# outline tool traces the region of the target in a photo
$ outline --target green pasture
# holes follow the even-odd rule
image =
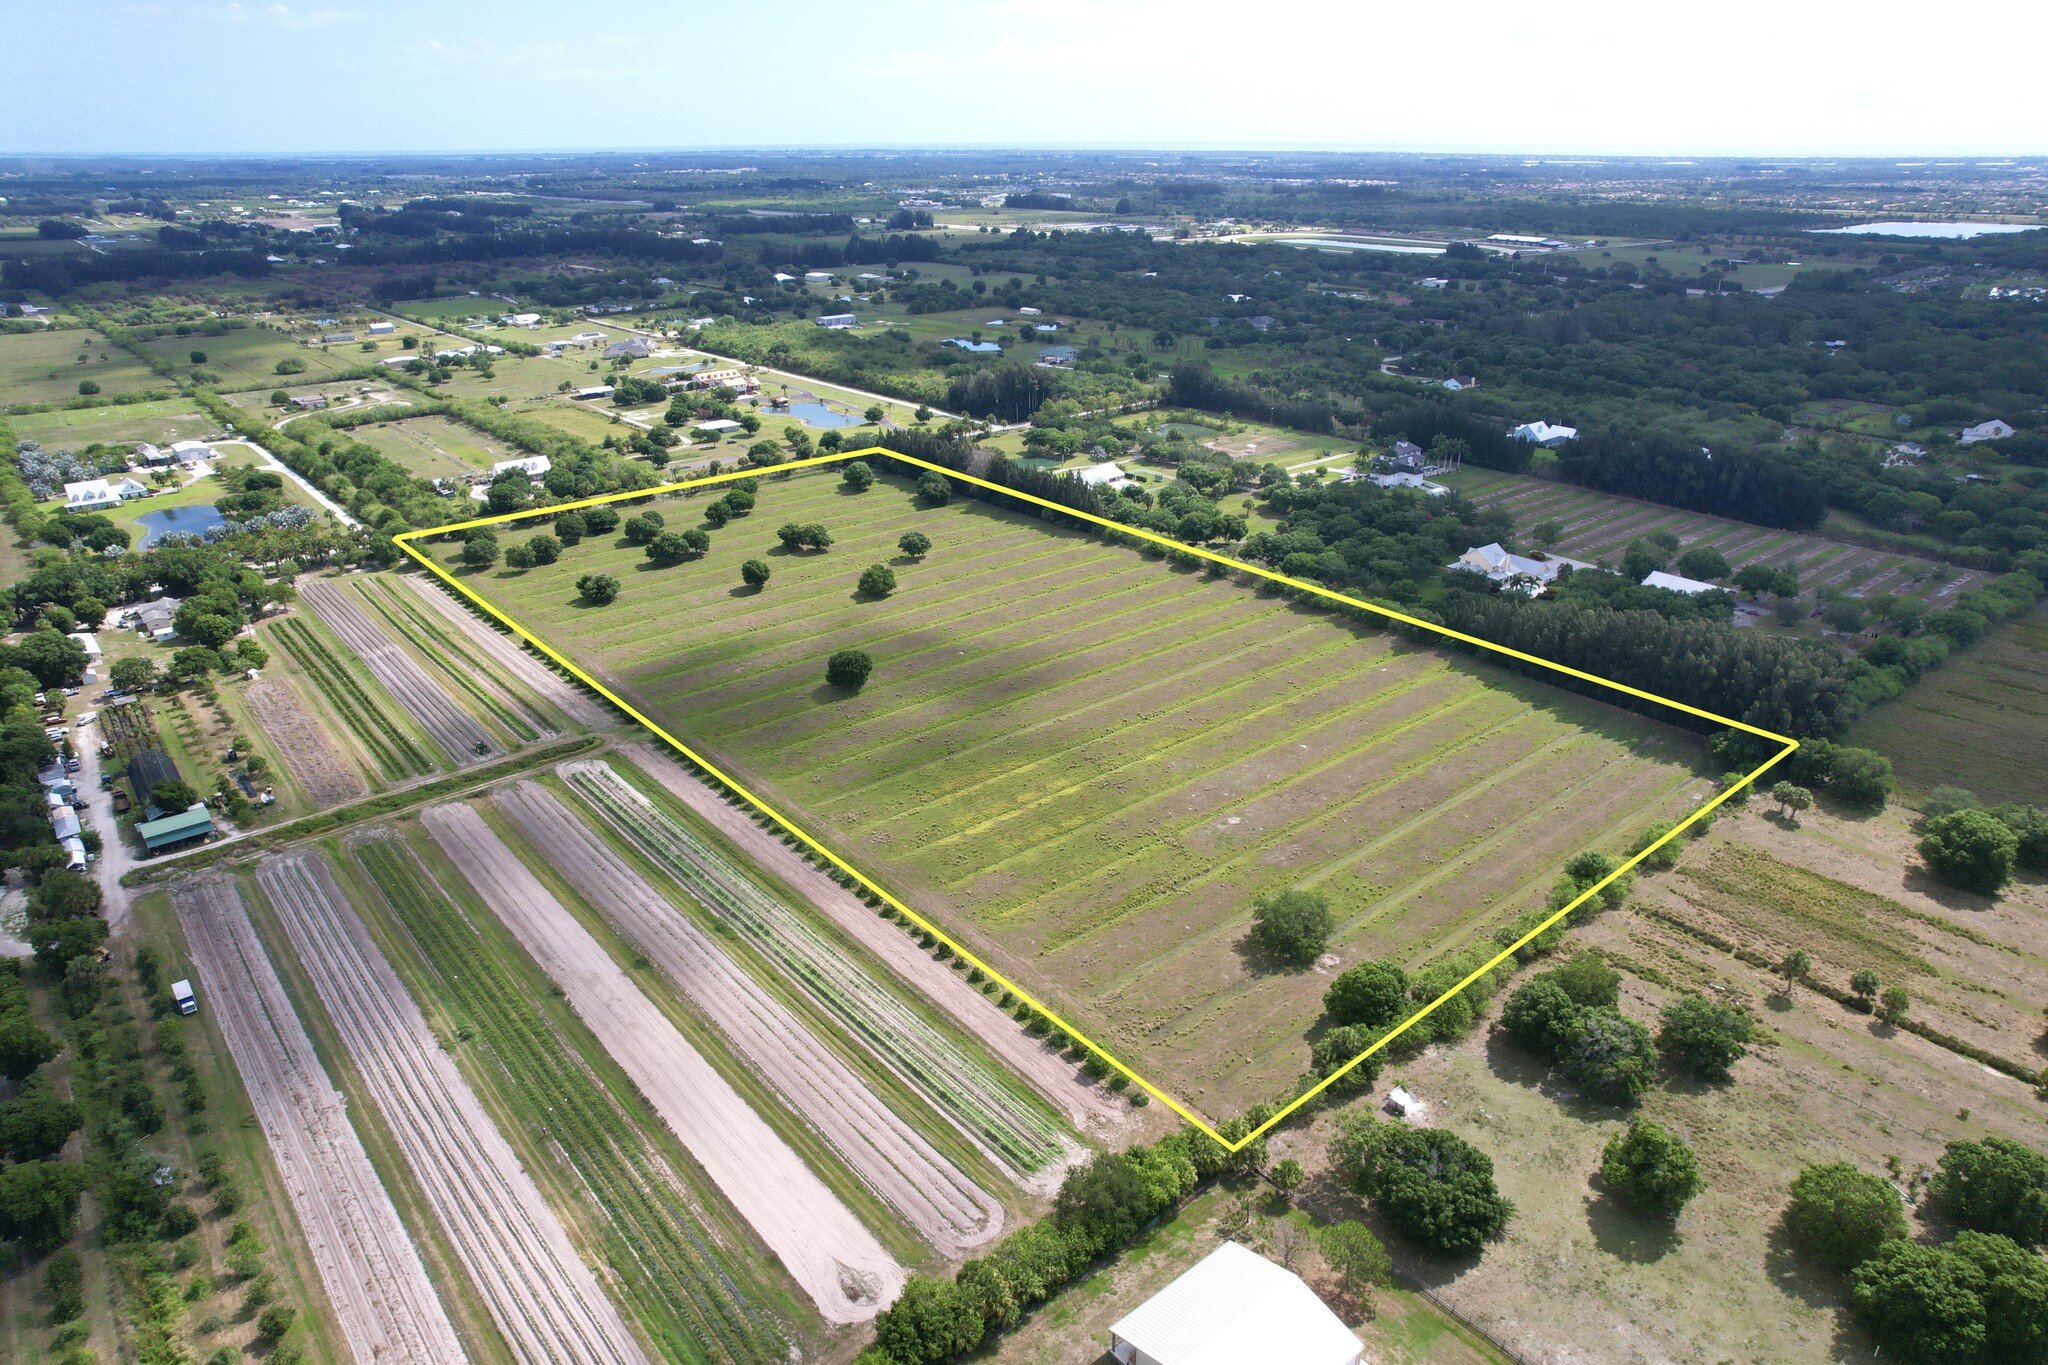
[[[350,436],[377,449],[419,478],[460,478],[487,471],[494,462],[520,457],[519,452],[507,450],[493,438],[452,419],[437,415],[427,415],[349,428]]]
[[[213,418],[194,409],[190,399],[180,397],[139,403],[53,411],[9,417],[18,439],[38,441],[51,448],[81,449],[95,443],[148,442],[165,448],[174,441],[204,437],[218,428]]]
[[[96,333],[78,329],[45,331],[0,335],[0,404],[30,404],[62,402],[79,397],[79,383],[89,381],[99,384],[101,397],[169,386],[129,353],[118,348]]]
[[[320,378],[396,352],[397,342],[385,338],[375,351],[363,352],[359,342],[372,340],[358,331],[359,341],[326,346],[306,344],[259,324],[215,336],[171,336],[144,343],[144,349],[175,364],[181,373],[197,368],[190,359],[191,352],[204,352],[206,359],[203,368],[222,376],[222,388],[269,388],[314,382]],[[274,366],[287,358],[304,364],[303,372],[280,376]]]
[[[1226,1113],[1281,1091],[1300,1073],[1320,980],[1259,969],[1243,945],[1252,898],[1294,886],[1328,894],[1342,925],[1331,947],[1345,961],[1386,954],[1414,963],[1482,940],[1510,916],[1539,902],[1563,859],[1587,846],[1619,849],[1647,819],[1682,815],[1708,792],[1690,769],[1691,740],[1615,711],[1426,650],[983,503],[923,509],[893,480],[853,495],[829,472],[761,482],[757,509],[717,531],[704,559],[660,570],[616,536],[575,546],[549,569],[474,575],[470,583],[714,757],[1126,1057],[1203,1107]],[[858,696],[825,685],[824,659],[841,646],[868,650],[877,672]],[[773,532],[783,522],[826,524],[836,542],[826,553],[785,553]],[[625,587],[614,605],[581,602],[575,579],[594,570],[616,574]],[[854,581],[872,563],[892,565],[900,586],[884,601],[859,598]],[[707,495],[658,502],[672,530],[696,524]],[[773,569],[764,592],[741,587],[738,563],[758,556]],[[895,543],[914,528],[935,542],[927,560],[910,562]]]

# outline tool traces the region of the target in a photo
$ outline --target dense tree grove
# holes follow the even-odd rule
[[[1492,1162],[1484,1153],[1447,1130],[1378,1122],[1366,1114],[1349,1114],[1342,1117],[1329,1149],[1332,1167],[1339,1177],[1368,1199],[1392,1227],[1428,1251],[1442,1255],[1474,1251],[1499,1234],[1515,1211],[1512,1202],[1501,1196],[1494,1182]]]

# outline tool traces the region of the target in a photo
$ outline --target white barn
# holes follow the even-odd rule
[[[1246,1365],[1247,1361],[1289,1365],[1364,1365],[1362,1343],[1298,1276],[1233,1242],[1227,1242],[1110,1328],[1110,1354],[1121,1365]]]

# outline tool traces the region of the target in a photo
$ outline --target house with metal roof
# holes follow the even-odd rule
[[[1288,1365],[1364,1365],[1363,1344],[1298,1276],[1234,1242],[1227,1242],[1110,1328],[1110,1355],[1121,1365],[1242,1365],[1246,1362],[1284,1362]]]

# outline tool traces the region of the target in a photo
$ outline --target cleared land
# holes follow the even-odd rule
[[[324,809],[344,803],[364,793],[363,781],[334,748],[321,728],[281,684],[266,680],[252,684],[241,693],[254,720],[272,742],[292,777],[302,786],[313,809]]]
[[[1922,796],[1937,786],[1951,785],[1969,788],[1987,802],[2017,801],[2048,805],[2048,612],[2039,611],[1998,628],[1895,699],[1878,706],[1852,728],[1848,742],[1877,749],[1891,757],[1905,791]]]
[[[349,648],[407,714],[416,719],[457,766],[474,762],[502,748],[504,742],[491,734],[435,681],[410,654],[371,620],[358,601],[333,582],[309,581],[301,587],[302,599]]]
[[[927,1241],[952,1256],[991,1239],[1003,1226],[1002,1208],[924,1140],[814,1034],[551,793],[528,781],[498,792],[496,803],[511,815],[533,847],[640,951],[717,1027],[764,1081]]]
[[[463,424],[438,415],[424,415],[399,421],[351,427],[349,435],[381,451],[412,474],[429,479],[445,478],[458,479],[487,471],[492,463],[515,457],[515,453],[501,453],[501,448],[488,437]]]
[[[80,449],[95,442],[146,441],[165,447],[176,440],[201,438],[219,429],[214,418],[193,408],[190,398],[177,397],[170,399],[25,414],[8,418],[19,440],[35,440],[52,449]]]
[[[439,1042],[317,854],[267,860],[257,877],[320,992],[321,999],[428,1199],[505,1338],[522,1359],[626,1365],[647,1359],[532,1182]]]
[[[1947,605],[1955,594],[1982,583],[1985,575],[1900,553],[1870,549],[1809,534],[1762,527],[1544,480],[1468,467],[1447,480],[1483,506],[1500,506],[1513,516],[1518,534],[1526,540],[1530,527],[1547,520],[1558,520],[1565,530],[1554,551],[1567,557],[1618,564],[1631,541],[1661,530],[1678,536],[1684,549],[1703,547],[1719,550],[1734,570],[1754,562],[1796,571],[1802,592],[1831,587],[1854,599],[1886,594],[1923,598],[1935,606]]]
[[[313,1047],[253,929],[232,880],[205,875],[173,885],[171,897],[193,957],[195,975],[231,1052],[344,1335],[361,1365],[380,1360],[458,1361],[467,1358],[412,1242],[347,1116],[344,1100],[324,1072]]]
[[[568,1000],[681,1142],[807,1292],[828,1323],[864,1322],[895,1298],[905,1272],[837,1197],[684,1039],[603,948],[543,886],[471,807],[437,805],[421,817],[428,832]]]
[[[830,474],[762,483],[753,515],[715,534],[706,559],[660,572],[630,546],[585,542],[544,571],[472,579],[544,639],[619,681],[624,693],[856,859],[1139,1068],[1218,1116],[1285,1092],[1302,1070],[1325,975],[1269,970],[1246,942],[1252,900],[1294,886],[1327,893],[1340,925],[1330,947],[1340,962],[1387,955],[1413,963],[1477,942],[1541,897],[1565,858],[1587,846],[1616,847],[1648,822],[1695,808],[1710,788],[1688,765],[1693,745],[1674,731],[1226,583],[1211,582],[987,503],[923,509],[893,480],[853,496]],[[870,651],[877,673],[857,697],[823,685],[823,660],[842,646]],[[837,540],[825,554],[781,553],[772,528],[784,521],[825,523]],[[599,610],[578,603],[574,578],[598,568],[621,575],[620,602]],[[854,582],[866,564],[892,560],[901,586],[885,601],[858,600]],[[775,567],[766,592],[739,589],[738,561],[759,555]],[[936,542],[928,562],[901,562],[895,541],[916,528]],[[688,523],[699,500],[665,501],[671,528]]]
[[[305,344],[259,324],[213,336],[171,336],[143,343],[144,349],[177,365],[182,373],[190,366],[190,351],[202,351],[206,357],[203,368],[222,376],[222,389],[274,388],[287,384],[305,384],[379,358],[361,350],[360,342],[339,343],[331,347]],[[291,374],[278,374],[277,363],[295,360],[302,368]]]

